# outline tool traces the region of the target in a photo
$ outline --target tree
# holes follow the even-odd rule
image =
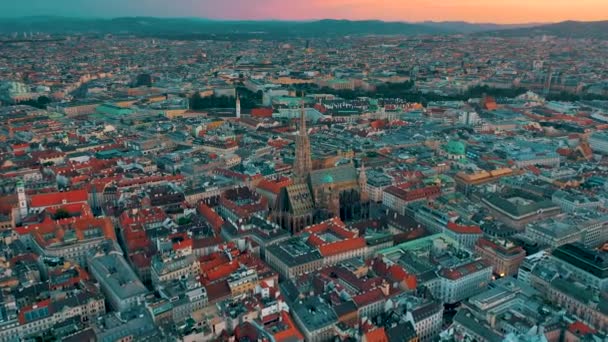
[[[51,103],[51,99],[49,97],[45,96],[40,96],[37,100],[38,104],[43,108],[50,103]]]
[[[61,208],[57,209],[53,217],[54,220],[58,220],[68,218],[70,217],[70,213],[65,209],[64,208]]]
[[[476,86],[469,88],[467,92],[465,93],[465,97],[470,98],[481,98],[484,94],[489,96],[498,97],[513,98],[525,93],[528,90],[524,88],[508,88],[504,89],[498,88],[492,88],[488,86],[484,85],[485,86]]]
[[[33,100],[22,101],[21,104],[30,106],[41,109],[45,109],[47,105],[51,102],[50,98],[46,96],[41,96],[36,99],[36,100],[31,99]]]
[[[196,106],[194,105],[198,106],[202,98],[199,91],[196,91],[189,100],[189,104],[191,109],[198,109],[194,107]]]
[[[186,225],[190,223],[191,223],[191,219],[188,217],[180,217],[177,222],[177,224],[181,226]]]
[[[214,97],[216,96],[202,97],[197,91],[190,99],[190,108],[194,110],[201,110],[213,108],[235,108],[236,104],[236,98],[233,96],[226,96]],[[241,108],[245,109],[249,109],[257,107],[256,101],[249,96],[243,95],[240,98],[241,104]]]

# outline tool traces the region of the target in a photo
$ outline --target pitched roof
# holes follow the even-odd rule
[[[293,184],[285,188],[289,205],[290,212],[296,216],[305,214],[309,212],[314,209],[312,198],[310,191],[307,185],[303,184]]]
[[[415,275],[407,273],[404,268],[397,264],[395,264],[388,268],[388,277],[394,280],[399,281],[405,281],[409,289],[415,289],[417,286],[417,279]]]
[[[331,243],[328,243],[319,247],[319,252],[325,257],[336,255],[350,251],[360,249],[365,247],[366,245],[365,239],[362,237],[352,239],[348,239]]]
[[[352,298],[358,308],[359,308],[375,303],[385,300],[385,296],[380,288],[376,288],[372,290],[365,293],[360,294]]]
[[[445,268],[440,271],[440,275],[451,280],[455,280],[466,276],[484,269],[491,267],[491,265],[486,259],[480,259],[457,267],[452,269]]]
[[[337,217],[333,218],[309,227],[304,230],[301,234],[310,234],[307,240],[308,244],[318,248],[322,256],[331,256],[366,247],[365,238],[356,236],[359,234],[346,228],[346,225]],[[327,240],[321,236],[325,233],[329,233],[334,236],[332,240]]]
[[[447,226],[447,230],[448,229],[458,234],[483,234],[483,233],[480,227],[475,225],[470,226],[462,225],[452,222],[448,222]]]
[[[50,193],[46,194],[39,194],[31,196],[30,201],[30,206],[35,208],[38,207],[46,207],[59,205],[64,204],[82,202],[86,202],[88,199],[88,192],[85,190],[73,190],[71,191]]]
[[[319,223],[308,227],[302,232],[305,233],[318,234],[326,231],[330,231],[334,233],[342,238],[354,238],[357,234],[346,229],[345,223],[338,217],[334,217]]]
[[[369,342],[388,342],[388,338],[386,334],[385,329],[382,327],[370,331],[365,334],[364,337],[364,341]]]
[[[275,180],[269,180],[264,178],[258,183],[258,187],[259,189],[267,191],[276,195],[278,195],[283,187],[289,186],[290,185],[294,183],[291,179],[284,177],[279,178],[281,179]]]
[[[47,222],[23,227],[19,227],[14,230],[21,235],[31,234],[42,247],[56,243],[63,243],[65,239],[82,241],[91,238],[103,237],[107,239],[116,240],[114,227],[110,218],[106,217],[93,218],[91,217],[83,217],[57,221]]]
[[[579,321],[576,321],[568,326],[568,330],[573,333],[577,335],[582,336],[589,334],[593,334],[597,332],[592,328],[585,324]]]
[[[278,332],[274,334],[274,339],[278,342],[299,341],[303,341],[304,337],[293,321],[289,315],[286,311],[281,311],[281,317],[283,324],[288,328]]]
[[[199,213],[207,220],[216,232],[220,232],[219,231],[224,223],[224,221],[215,211],[205,204],[201,203],[198,208]]]
[[[410,189],[406,189],[402,186],[388,186],[384,191],[401,199],[405,201],[413,201],[431,197],[437,196],[441,194],[441,188],[438,186],[430,186],[418,188]]]

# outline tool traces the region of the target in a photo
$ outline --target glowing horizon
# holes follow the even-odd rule
[[[558,22],[567,20],[590,21],[608,20],[608,0],[580,0],[574,3],[570,0],[400,0],[312,0],[294,3],[288,0],[107,0],[103,2],[95,0],[25,0],[0,4],[0,17],[13,17],[47,15],[89,17],[148,16],[163,17],[196,17],[214,19],[239,20],[298,20],[333,19],[403,21],[411,22],[434,21],[465,21],[475,23],[493,23],[502,24]]]

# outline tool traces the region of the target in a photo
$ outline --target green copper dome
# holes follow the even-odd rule
[[[449,154],[458,155],[464,155],[465,153],[465,146],[463,142],[453,140],[448,143],[448,144],[446,149]]]
[[[324,175],[322,179],[323,183],[333,183],[334,181],[334,179],[332,175],[331,174],[327,174],[325,175]]]

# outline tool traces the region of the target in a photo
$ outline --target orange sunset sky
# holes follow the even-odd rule
[[[199,17],[221,19],[269,19],[302,20],[327,18],[350,19],[379,19],[391,21],[456,21],[508,23],[551,22],[567,20],[608,20],[608,0],[102,0],[24,0],[20,1],[0,0],[0,16],[9,16],[52,15],[98,17],[137,16],[184,17]]]
[[[393,21],[460,20],[475,22],[513,23],[536,22],[551,22],[567,20],[608,20],[608,0],[319,0],[301,1],[294,5],[291,1],[262,1],[259,7],[250,13],[262,19],[266,13],[272,13],[272,7],[281,9],[272,17],[292,19],[324,18],[373,19],[380,19]]]

